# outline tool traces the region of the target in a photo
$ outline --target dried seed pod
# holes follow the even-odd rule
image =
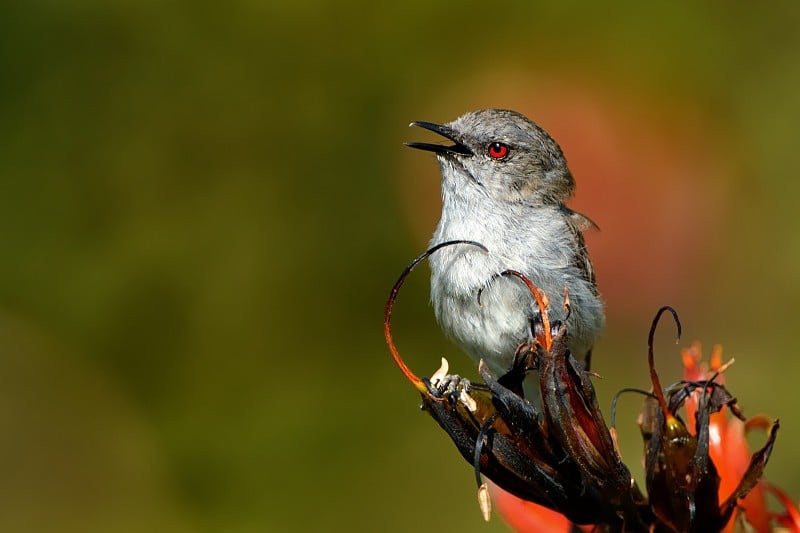
[[[736,489],[723,503],[719,503],[720,476],[709,454],[710,416],[728,406],[736,416],[741,416],[734,397],[722,385],[715,382],[718,372],[704,382],[683,382],[667,390],[669,401],[663,392],[655,370],[653,352],[653,335],[661,314],[669,310],[676,319],[680,332],[680,324],[673,309],[664,306],[657,314],[651,327],[648,343],[649,363],[655,398],[648,398],[640,418],[645,444],[646,481],[650,505],[659,522],[667,531],[682,532],[696,532],[719,531],[728,523],[739,499],[744,498],[762,476],[776,437],[779,425],[777,421],[772,424],[766,444],[751,457],[751,463]],[[677,411],[695,390],[701,390],[695,416],[696,433],[692,433],[678,416]]]

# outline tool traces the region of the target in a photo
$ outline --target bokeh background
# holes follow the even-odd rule
[[[6,2],[0,10],[0,530],[15,532],[505,531],[501,518],[484,525],[478,511],[472,472],[432,420],[418,411],[418,397],[392,364],[382,338],[382,309],[388,291],[405,264],[425,247],[438,215],[438,169],[431,155],[405,149],[401,142],[430,138],[406,125],[413,120],[448,121],[469,110],[489,106],[519,109],[548,129],[562,145],[578,182],[574,207],[594,219],[602,230],[587,237],[608,309],[608,330],[595,348],[594,366],[604,407],[622,386],[647,387],[646,334],[652,315],[664,303],[679,308],[688,341],[721,342],[736,362],[727,379],[747,413],[781,416],[782,429],[766,476],[800,498],[800,348],[798,341],[800,252],[798,127],[800,117],[800,10],[797,3],[644,3],[322,2],[118,2]],[[472,363],[440,334],[427,301],[427,276],[423,269],[409,281],[396,307],[397,343],[414,369],[428,375],[447,354],[455,371],[473,375]],[[634,419],[639,399],[623,399],[618,416],[624,455],[635,471],[640,451]],[[670,326],[658,334],[658,365],[666,382],[679,378],[679,361]]]

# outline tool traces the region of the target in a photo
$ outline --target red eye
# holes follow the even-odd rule
[[[494,159],[499,160],[505,158],[509,152],[509,147],[505,143],[495,142],[490,144],[488,148],[488,154]]]

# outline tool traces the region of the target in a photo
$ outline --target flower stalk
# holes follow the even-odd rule
[[[403,361],[392,337],[391,318],[393,304],[404,281],[413,268],[441,247],[455,245],[483,246],[472,241],[452,241],[433,248],[410,263],[393,288],[385,308],[384,334],[395,362],[422,397],[422,408],[440,425],[475,471],[480,509],[487,521],[491,513],[490,490],[482,478],[487,478],[497,487],[491,492],[511,495],[500,508],[534,510],[539,506],[555,511],[560,524],[584,525],[595,531],[656,532],[661,533],[733,531],[733,527],[759,528],[773,520],[785,524],[797,519],[796,508],[787,506],[786,514],[763,519],[740,505],[759,484],[776,440],[779,423],[760,416],[749,423],[767,430],[766,443],[740,466],[736,480],[720,469],[725,451],[713,438],[731,414],[733,423],[747,425],[734,397],[724,385],[720,351],[716,349],[712,373],[701,372],[699,352],[683,351],[688,378],[663,389],[654,365],[653,336],[661,314],[671,312],[681,334],[677,313],[667,306],[658,311],[648,337],[648,356],[652,393],[646,393],[639,424],[644,443],[646,494],[638,487],[617,449],[614,429],[608,427],[601,412],[589,372],[568,352],[569,331],[561,321],[550,322],[548,315],[549,300],[521,272],[507,271],[501,275],[517,277],[528,287],[537,310],[531,324],[531,341],[519,346],[510,369],[502,376],[494,377],[482,360],[477,371],[484,383],[473,383],[449,372],[447,361],[442,358],[442,367],[429,378],[417,377]],[[531,402],[524,396],[522,383],[536,376],[541,402]],[[728,493],[720,495],[722,479]],[[565,307],[569,313],[569,299],[565,293]],[[764,498],[759,486],[755,493]]]

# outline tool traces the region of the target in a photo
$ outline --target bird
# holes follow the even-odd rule
[[[419,121],[409,124],[438,134],[450,143],[407,142],[407,147],[435,153],[441,172],[441,216],[430,242],[431,246],[454,240],[467,240],[481,243],[485,250],[472,246],[447,246],[430,256],[431,280],[431,301],[436,319],[443,331],[477,362],[483,359],[494,373],[501,376],[510,370],[518,346],[532,340],[532,322],[538,312],[528,289],[516,278],[500,275],[512,269],[526,275],[553,303],[548,309],[549,319],[565,321],[568,337],[568,350],[588,369],[592,347],[605,325],[605,312],[582,232],[596,226],[589,218],[567,207],[564,203],[573,195],[575,183],[560,147],[545,130],[518,112],[501,109],[484,109],[467,113],[451,122],[443,124]],[[565,297],[565,290],[570,302],[569,310],[555,303]]]

